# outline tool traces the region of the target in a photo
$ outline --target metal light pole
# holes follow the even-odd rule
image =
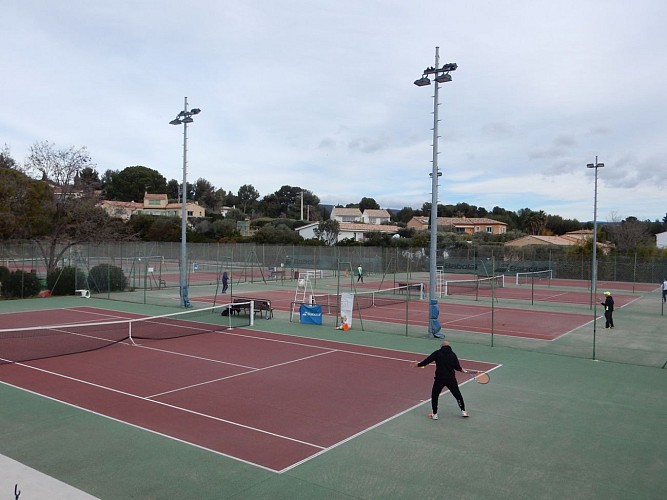
[[[171,125],[179,125],[183,124],[183,173],[181,193],[182,194],[181,233],[181,244],[180,265],[179,284],[181,301],[181,305],[186,308],[192,307],[188,297],[187,272],[187,244],[186,239],[187,217],[187,124],[193,122],[192,116],[197,114],[201,111],[198,107],[188,111],[188,105],[187,96],[184,99],[184,109],[178,113],[175,119],[169,122]]]
[[[435,47],[435,66],[431,67],[425,69],[421,78],[413,83],[418,86],[429,86],[431,82],[427,75],[435,75],[434,102],[434,109],[433,113],[434,117],[433,134],[433,153],[431,178],[432,190],[431,216],[430,219],[430,258],[429,281],[429,321],[428,334],[435,337],[437,333],[432,331],[431,312],[431,308],[434,303],[437,308],[436,279],[437,235],[438,176],[442,175],[438,168],[438,128],[439,84],[448,82],[452,80],[451,76],[448,72],[457,70],[457,63],[448,63],[439,68],[439,47]]]
[[[594,197],[594,218],[593,241],[592,256],[591,287],[591,295],[594,315],[593,322],[593,358],[595,359],[596,324],[597,294],[597,190],[598,169],[604,167],[604,163],[598,163],[598,158],[596,155],[595,163],[587,164],[587,168],[595,168]]]

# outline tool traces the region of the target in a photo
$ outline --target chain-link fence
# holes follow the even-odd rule
[[[611,332],[605,331],[600,320],[601,308],[591,289],[591,256],[558,248],[533,247],[513,248],[496,245],[438,249],[437,269],[444,276],[468,275],[472,278],[503,274],[511,287],[517,273],[550,270],[549,276],[554,280],[574,280],[590,294],[590,301],[573,302],[512,300],[486,295],[471,297],[439,297],[442,312],[469,310],[468,315],[487,318],[483,328],[456,327],[462,323],[443,317],[444,331],[452,341],[541,351],[555,354],[664,367],[667,361],[667,334],[659,286],[667,275],[667,256],[642,257],[636,254],[599,253],[597,280],[616,292],[622,309],[617,312],[617,327]],[[187,281],[191,296],[220,297],[222,272],[228,272],[231,292],[259,290],[266,284],[293,295],[300,277],[308,275],[314,289],[338,293],[343,285],[353,289],[352,277],[358,265],[362,265],[367,283],[378,289],[414,282],[428,284],[430,267],[428,249],[414,248],[352,246],[348,247],[236,244],[211,244],[189,243],[187,247]],[[33,243],[6,243],[0,244],[0,278],[3,298],[24,298],[57,290],[64,294],[89,293],[98,298],[179,307],[181,243],[141,242],[122,242],[98,244],[82,244],[54,249],[50,267],[39,246]],[[367,311],[361,313],[363,329],[390,334],[422,337],[428,335],[427,303],[409,302],[394,319],[377,317]],[[506,335],[504,331],[542,332],[547,322],[557,324],[573,317],[581,318],[577,326],[549,338],[532,335]],[[291,314],[276,311],[276,319],[289,321]],[[56,285],[68,279],[66,287]],[[552,289],[569,287],[561,283]]]

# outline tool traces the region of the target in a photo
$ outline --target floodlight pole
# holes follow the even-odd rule
[[[597,194],[598,190],[597,186],[598,182],[598,169],[604,167],[604,163],[598,163],[598,157],[596,156],[594,164],[587,164],[587,168],[595,168],[594,183],[594,217],[592,257],[591,286],[591,299],[594,317],[593,320],[593,359],[595,359],[596,325],[597,310],[597,226]]]
[[[435,75],[434,102],[434,106],[433,145],[432,143],[433,153],[431,179],[432,186],[431,191],[432,195],[430,225],[429,290],[429,313],[428,330],[429,336],[435,336],[436,332],[432,332],[431,311],[432,304],[437,304],[436,281],[437,239],[437,217],[438,195],[438,177],[442,175],[438,168],[438,128],[439,84],[451,81],[451,77],[448,73],[457,69],[457,63],[448,63],[439,68],[439,47],[435,47],[435,65],[424,70],[422,77],[413,83],[418,86],[426,86],[432,84],[427,75],[431,74]]]
[[[186,308],[192,307],[188,297],[187,270],[187,243],[186,239],[187,231],[187,124],[193,122],[192,116],[199,113],[201,109],[195,108],[188,112],[188,104],[187,97],[184,97],[184,110],[179,112],[175,119],[169,123],[175,125],[183,124],[183,156],[182,175],[181,202],[182,206],[181,215],[181,243],[180,262],[179,285],[181,301],[181,305]]]

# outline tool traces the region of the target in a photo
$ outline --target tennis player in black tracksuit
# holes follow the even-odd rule
[[[610,291],[604,292],[605,298],[604,302],[600,304],[604,306],[605,324],[605,328],[614,328],[613,317],[614,305],[614,301]]]
[[[447,387],[456,400],[460,408],[463,417],[468,417],[468,413],[465,409],[465,403],[459,388],[455,373],[456,371],[465,372],[462,368],[458,359],[447,341],[443,341],[439,350],[434,352],[421,362],[413,362],[413,366],[422,368],[435,361],[436,367],[434,381],[431,396],[432,413],[428,416],[436,421],[438,418],[438,408],[439,396],[443,389]]]

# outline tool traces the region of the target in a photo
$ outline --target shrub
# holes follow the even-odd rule
[[[57,268],[47,274],[47,285],[52,295],[70,295],[74,294],[76,289],[86,287],[86,278],[85,274],[81,269],[71,266],[65,266],[63,269]]]
[[[101,293],[119,291],[125,290],[127,283],[127,279],[121,268],[107,264],[101,264],[91,268],[88,277],[88,287],[91,291],[91,293]]]
[[[13,298],[25,298],[38,295],[41,289],[38,277],[34,271],[30,272],[25,272],[22,270],[16,270],[18,271],[11,272],[5,284],[4,281],[2,291],[5,296]]]
[[[11,274],[8,268],[3,266],[0,266],[0,288],[1,286],[0,291],[7,285],[9,278],[10,274]]]

